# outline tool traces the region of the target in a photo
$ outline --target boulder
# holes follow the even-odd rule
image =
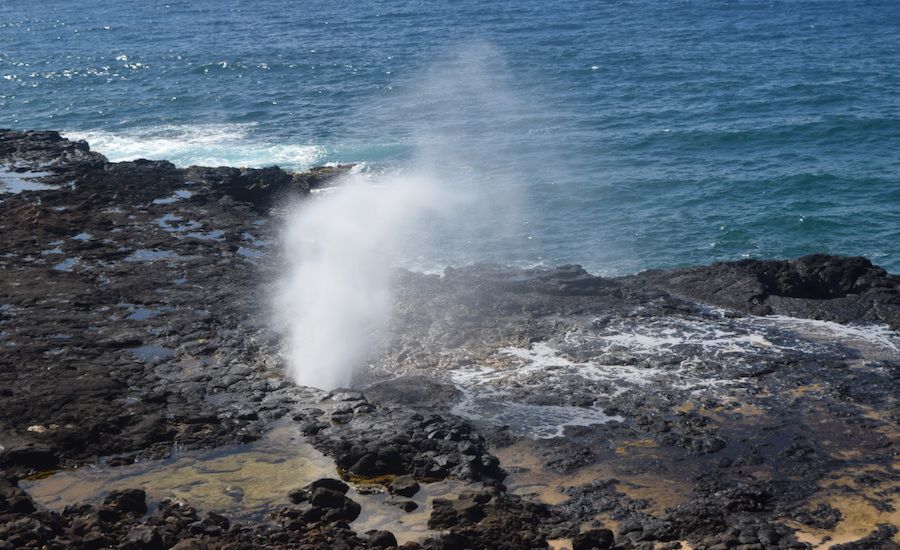
[[[52,469],[58,466],[58,458],[54,450],[49,447],[38,444],[29,444],[7,449],[0,454],[0,466],[7,467],[21,467],[36,470],[47,470]]]
[[[395,478],[388,486],[388,490],[392,494],[404,497],[411,497],[418,492],[420,488],[419,484],[412,475],[403,475]]]
[[[572,540],[572,550],[605,550],[611,548],[614,542],[614,536],[611,530],[605,529],[595,529],[589,531],[583,532],[576,535]]]
[[[143,514],[147,513],[146,494],[143,489],[125,489],[112,491],[104,500],[105,505],[119,512],[126,513]]]
[[[368,542],[368,548],[384,548],[397,547],[398,543],[396,537],[389,531],[380,531],[377,530],[368,532],[369,537]]]

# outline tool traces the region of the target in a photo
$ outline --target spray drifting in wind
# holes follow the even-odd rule
[[[331,190],[288,208],[283,235],[285,272],[275,297],[275,320],[285,334],[290,373],[298,384],[328,389],[352,385],[355,370],[363,364],[388,325],[392,301],[391,268],[410,264],[410,258],[442,265],[482,258],[476,250],[503,248],[505,240],[516,237],[517,185],[520,174],[530,172],[540,157],[529,140],[532,110],[511,95],[502,57],[488,45],[478,44],[460,49],[389,103],[374,104],[362,115],[374,120],[370,126],[413,141],[412,161],[401,171],[382,175],[351,174]]]

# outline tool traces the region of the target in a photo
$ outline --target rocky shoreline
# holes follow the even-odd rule
[[[356,530],[358,490],[384,491],[393,506],[407,506],[418,487],[450,478],[468,484],[458,495],[428,501],[429,536],[400,545],[406,548],[546,548],[549,542],[571,548],[897,548],[898,477],[895,472],[900,318],[900,279],[863,259],[819,255],[784,261],[749,260],[611,279],[592,276],[575,265],[536,271],[483,265],[447,270],[443,277],[397,271],[394,328],[356,388],[328,393],[296,386],[285,378],[278,337],[265,323],[268,286],[277,272],[277,224],[269,209],[290,197],[302,197],[352,168],[327,166],[297,175],[277,169],[179,168],[165,161],[109,162],[83,142],[70,142],[54,132],[0,131],[0,229],[4,238],[1,252],[0,341],[4,350],[0,376],[0,548],[376,548],[398,546],[394,533]],[[277,422],[288,422],[303,432],[303,440],[334,461],[334,475],[304,487],[283,487],[265,520],[241,521],[137,489],[116,489],[94,501],[51,511],[21,487],[52,474],[96,464],[112,469],[162,459],[182,450],[236,448],[260,439]]]

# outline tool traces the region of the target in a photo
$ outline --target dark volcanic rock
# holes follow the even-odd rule
[[[405,497],[411,497],[419,491],[420,487],[418,483],[412,475],[405,475],[396,477],[388,486],[389,493]]]
[[[295,489],[288,493],[288,498],[295,504],[308,501],[318,489],[325,489],[343,495],[350,491],[350,486],[338,479],[323,478],[314,481],[301,489]]]
[[[0,464],[18,471],[45,470],[111,455],[110,464],[127,464],[138,458],[163,457],[175,442],[187,448],[250,441],[267,422],[285,413],[288,407],[253,401],[251,391],[288,389],[285,380],[277,388],[268,374],[281,374],[279,365],[265,366],[266,353],[258,329],[243,325],[257,300],[248,290],[260,273],[252,254],[262,254],[271,230],[246,204],[232,201],[216,182],[202,179],[203,170],[182,170],[165,161],[138,160],[111,164],[84,144],[69,142],[54,132],[0,132],[0,161],[33,170],[54,172],[39,181],[66,184],[55,189],[4,196],[0,206],[0,229],[4,236],[4,254],[0,259],[0,317],[6,360],[0,372],[0,430],[7,448],[0,453]],[[280,178],[272,168],[247,177],[252,184]],[[237,397],[215,406],[205,396],[230,390]],[[197,365],[189,376],[182,366],[187,362]]]
[[[794,516],[795,520],[806,525],[820,529],[832,529],[844,518],[839,510],[825,503],[820,503],[817,507],[811,510],[804,510]]]
[[[125,550],[163,550],[165,547],[162,538],[157,530],[153,528],[140,526],[134,528],[126,535],[124,543],[119,547]]]
[[[189,167],[188,172],[189,176],[197,177],[213,183],[214,187],[239,201],[248,202],[260,208],[269,208],[276,196],[284,195],[290,190],[292,179],[290,174],[277,167],[258,169],[241,169],[226,167],[213,168],[197,167]]]
[[[49,447],[38,444],[29,444],[12,448],[0,451],[0,466],[7,467],[21,467],[30,470],[46,470],[54,468],[58,465],[58,459],[56,453]]]
[[[367,534],[369,535],[368,544],[370,548],[384,548],[397,547],[398,543],[396,537],[390,531],[372,531]]]
[[[105,165],[108,161],[103,155],[91,151],[87,142],[83,141],[73,142],[63,138],[56,131],[34,131],[20,132],[0,128],[0,163],[12,163],[18,165],[27,165],[34,171],[50,170],[70,177]]]
[[[345,483],[337,479],[329,478],[323,478],[313,482],[306,486],[306,490],[311,493],[320,488],[324,488],[342,494],[346,494],[350,487]]]
[[[308,172],[291,174],[276,166],[257,169],[240,169],[228,167],[211,168],[196,166],[189,167],[186,171],[187,178],[200,179],[211,183],[215,189],[230,196],[236,200],[253,204],[258,210],[265,211],[280,201],[288,200],[292,195],[303,195],[349,172],[353,165],[312,167]]]
[[[327,508],[340,508],[345,502],[347,500],[343,493],[322,487],[316,489],[311,493],[310,502],[313,506],[317,506]]]
[[[546,506],[534,504],[496,490],[465,492],[455,501],[434,499],[434,509],[428,525],[433,529],[449,530],[449,534],[434,541],[434,548],[469,548],[509,550],[531,548],[547,548],[546,538],[547,526],[557,520]]]
[[[503,476],[497,458],[487,452],[485,440],[469,424],[458,422],[435,415],[425,416],[400,406],[384,405],[372,413],[354,417],[346,423],[320,430],[311,439],[312,443],[324,453],[335,458],[337,465],[353,475],[366,478],[388,475],[412,475],[417,478],[441,479],[450,476],[465,480],[499,480]]]
[[[359,504],[351,500],[341,493],[324,487],[320,487],[311,492],[310,503],[313,507],[309,512],[311,512],[310,517],[321,517],[326,521],[345,521],[350,522],[354,520],[359,516],[361,509]]]
[[[144,514],[147,512],[146,495],[145,491],[141,489],[126,489],[111,492],[104,500],[104,504],[112,508],[121,512],[128,513]]]
[[[449,384],[442,384],[435,380],[424,376],[411,376],[398,379],[374,384],[366,388],[366,396],[374,402],[405,405],[423,411],[433,411],[440,408],[449,408],[460,399],[460,390]]]
[[[293,174],[293,183],[304,192],[324,187],[333,182],[335,179],[348,173],[354,168],[354,164],[342,164],[344,165],[314,167],[305,172]]]
[[[666,271],[649,271],[634,276],[635,280],[656,285],[677,294],[711,304],[763,315],[774,313],[840,322],[883,322],[900,331],[900,277],[891,275],[865,258],[822,255],[811,255],[794,260],[745,260],[700,267]]]
[[[397,271],[393,326],[369,372],[359,373],[368,390],[325,393],[296,387],[284,378],[279,337],[268,330],[258,307],[277,267],[268,251],[278,225],[265,215],[283,199],[305,195],[351,167],[323,167],[298,175],[280,169],[178,168],[165,160],[110,163],[82,142],[69,142],[54,132],[0,132],[0,162],[12,170],[50,172],[36,180],[52,188],[4,195],[0,201],[0,334],[4,355],[0,386],[0,547],[95,548],[368,548],[395,544],[389,532],[360,538],[346,525],[361,513],[342,481],[325,478],[288,494],[294,504],[261,522],[234,523],[214,513],[202,518],[187,504],[163,499],[149,514],[142,490],[116,491],[101,505],[73,505],[58,513],[42,509],[15,483],[25,475],[104,460],[109,467],[165,457],[174,446],[192,449],[253,441],[277,418],[292,418],[310,443],[335,460],[346,480],[386,485],[398,496],[413,495],[419,483],[450,477],[474,483],[475,490],[436,503],[429,524],[447,532],[421,543],[424,548],[545,548],[547,538],[570,538],[602,512],[620,525],[616,548],[671,548],[685,538],[696,548],[800,548],[785,520],[825,529],[841,524],[837,508],[807,505],[822,481],[849,475],[868,504],[883,512],[894,506],[886,467],[892,463],[900,364],[894,352],[871,355],[826,333],[800,338],[800,324],[781,331],[769,320],[740,314],[780,314],[841,322],[898,324],[898,279],[864,259],[816,255],[793,260],[753,260],[611,278],[595,277],[577,266],[525,270],[490,264],[447,269],[444,277]],[[599,479],[560,490],[571,499],[553,508],[505,492],[501,467],[483,433],[497,446],[529,443],[537,465],[557,475],[602,463],[623,479]],[[635,498],[628,490],[656,477],[690,495],[660,509],[651,497]],[[891,548],[892,527],[885,526],[846,548]],[[597,529],[580,535],[578,545],[608,545],[608,533]],[[414,510],[416,502],[387,496],[387,504]],[[867,343],[891,347],[894,337],[879,333]]]
[[[484,493],[471,493],[460,496],[456,501],[444,499],[435,499],[433,503],[434,509],[429,520],[429,528],[439,530],[452,528],[461,524],[476,523],[486,516],[483,504],[491,499],[491,495]]]
[[[614,540],[614,535],[610,530],[604,529],[595,529],[580,533],[572,538],[572,550],[591,550],[593,549],[604,550],[612,547]]]
[[[130,550],[160,550],[166,548],[177,548],[181,550],[204,550],[210,548],[303,548],[311,544],[315,547],[344,548],[359,550],[369,547],[369,541],[359,538],[343,524],[352,513],[332,520],[326,516],[326,521],[338,521],[332,524],[318,523],[314,529],[303,523],[295,523],[301,515],[295,510],[287,509],[275,514],[276,525],[262,524],[231,529],[227,518],[211,513],[203,520],[198,520],[197,514],[191,507],[176,501],[163,499],[152,515],[143,517],[127,514],[98,521],[96,510],[90,506],[69,506],[61,513],[49,512],[32,507],[29,511],[5,512],[0,498],[0,547],[31,547],[95,549],[112,547]],[[10,493],[8,487],[0,483],[0,496]],[[296,527],[288,530],[280,525]]]

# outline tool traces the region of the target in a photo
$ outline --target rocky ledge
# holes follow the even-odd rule
[[[0,548],[377,548],[399,546],[394,533],[355,528],[363,485],[390,496],[389,503],[411,511],[417,505],[408,498],[441,479],[466,483],[463,491],[428,500],[427,533],[402,548],[547,548],[548,542],[570,548],[897,548],[895,451],[900,357],[900,279],[863,259],[819,255],[784,261],[749,260],[611,279],[593,276],[576,266],[532,271],[485,265],[447,270],[443,277],[397,271],[394,328],[354,390],[327,392],[297,386],[285,378],[279,340],[264,323],[267,288],[277,269],[277,222],[270,206],[307,195],[352,167],[323,167],[299,174],[278,169],[178,168],[164,161],[109,162],[83,142],[70,142],[54,132],[0,131],[0,346]],[[334,461],[334,475],[302,487],[280,487],[264,518],[240,520],[138,489],[115,489],[76,505],[50,510],[26,490],[47,475],[97,463],[114,471],[196,449],[244,449],[278,422],[295,425],[306,441]]]

